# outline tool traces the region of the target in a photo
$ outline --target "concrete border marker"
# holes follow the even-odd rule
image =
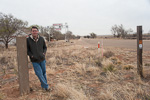
[[[17,49],[17,54],[18,68],[19,83],[19,85],[20,95],[24,95],[29,93],[30,92],[29,83],[29,74],[28,63],[27,52],[27,48],[26,37],[16,37]]]

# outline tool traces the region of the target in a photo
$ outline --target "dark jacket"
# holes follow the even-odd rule
[[[37,43],[34,39],[33,39],[31,35],[29,35],[29,37],[27,39],[27,54],[29,55],[31,62],[40,62],[44,60],[45,60],[45,56],[47,48],[44,40],[43,37],[39,36],[38,37]]]

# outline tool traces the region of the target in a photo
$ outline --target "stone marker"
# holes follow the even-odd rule
[[[28,65],[27,52],[27,48],[26,37],[18,37],[16,38],[17,48],[17,54],[18,68],[19,81],[19,85],[20,95],[28,94],[30,92],[29,83],[29,76]]]

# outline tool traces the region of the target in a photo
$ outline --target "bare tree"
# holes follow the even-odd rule
[[[49,33],[45,31],[48,29],[43,30],[44,33],[43,33],[46,38],[46,40],[50,41],[49,40],[49,37],[50,39],[63,40],[65,39],[65,35],[60,32],[61,31],[56,31],[53,26],[52,28],[51,26],[50,31],[50,38],[49,35]]]
[[[149,35],[150,33],[150,29],[148,33]]]
[[[117,38],[117,25],[113,25],[115,26],[112,26],[111,31],[115,38],[116,36]]]
[[[65,39],[65,35],[60,32],[60,31],[53,30],[53,38],[57,40],[64,40]]]
[[[98,36],[96,34],[92,32],[91,34],[90,32],[90,37],[92,38],[96,38]]]
[[[39,28],[40,34],[46,35],[44,34],[49,34],[50,30],[50,29],[51,28],[47,27],[40,26]]]
[[[7,50],[9,42],[15,38],[17,36],[23,32],[23,28],[28,24],[27,22],[23,22],[22,20],[16,18],[12,15],[8,14],[10,15],[8,15],[1,13],[0,14],[0,37],[2,41],[5,45],[5,46]]]
[[[111,31],[115,38],[116,37],[125,38],[126,37],[128,33],[132,32],[134,31],[130,28],[129,30],[125,30],[122,24],[120,25],[117,26],[117,25],[112,26]]]
[[[82,37],[78,35],[77,34],[76,39],[80,39]]]
[[[66,39],[67,39],[69,43],[70,39],[74,39],[75,38],[75,34],[74,36],[71,31],[67,31],[66,35]]]

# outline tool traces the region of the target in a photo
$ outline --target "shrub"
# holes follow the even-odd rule
[[[103,67],[103,68],[105,72],[110,71],[111,72],[116,71],[115,66],[111,63],[107,65]]]
[[[145,66],[150,66],[150,63],[145,63]]]
[[[3,100],[4,98],[3,94],[1,92],[0,94],[0,100]]]
[[[95,64],[100,67],[102,66],[102,60],[104,59],[101,58],[97,58],[99,59],[95,60]]]
[[[0,63],[3,64],[7,64],[8,63],[6,57],[2,57],[0,60]]]
[[[134,68],[134,66],[132,65],[125,65],[124,64],[123,69],[129,70]]]
[[[114,54],[112,51],[108,51],[104,53],[103,56],[107,58],[109,58],[115,55]]]

